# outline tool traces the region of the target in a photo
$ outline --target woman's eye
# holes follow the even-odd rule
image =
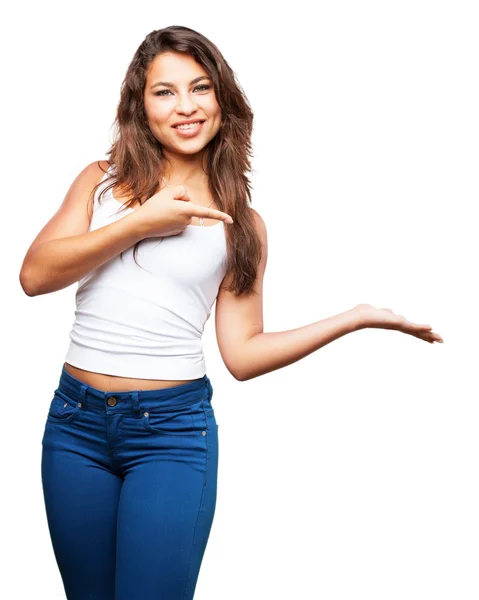
[[[211,88],[211,85],[201,84],[194,88],[194,90],[201,89],[201,91],[207,90]],[[156,91],[154,95],[158,96],[162,96],[166,95],[167,92],[170,92],[171,94],[170,90],[166,89],[164,90],[162,90],[157,92]]]

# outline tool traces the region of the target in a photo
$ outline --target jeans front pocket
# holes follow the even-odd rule
[[[71,422],[78,417],[82,410],[81,405],[58,389],[54,391],[54,396],[50,404],[49,411],[48,410],[47,420],[53,423],[64,423]]]
[[[148,432],[166,436],[191,437],[196,437],[200,435],[204,435],[203,432],[206,428],[206,421],[203,407],[204,399],[199,400],[181,407],[172,407],[161,410],[154,410],[144,411],[141,416],[141,421],[143,426]]]

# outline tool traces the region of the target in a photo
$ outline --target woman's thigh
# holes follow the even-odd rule
[[[137,444],[124,448],[124,465],[128,462],[126,456],[130,454],[131,466],[127,469],[121,492],[118,515],[116,590],[115,600],[130,600],[135,597],[144,600],[156,600],[161,597],[170,600],[189,600],[193,598],[200,569],[213,521],[216,503],[218,459],[218,431],[211,406],[206,400],[193,418],[203,424],[198,436],[169,436],[166,430],[161,433],[149,432],[147,438],[139,423],[136,419],[125,420],[122,425],[124,434],[131,440],[137,440]],[[200,416],[206,414],[206,427]]]
[[[99,430],[87,412],[78,412],[56,395],[47,418],[42,445],[41,474],[46,513],[53,549],[68,600],[114,600],[117,513],[122,479],[108,467],[108,457],[103,455],[103,444],[97,437]]]

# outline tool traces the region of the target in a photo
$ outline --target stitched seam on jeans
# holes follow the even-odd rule
[[[51,415],[47,412],[47,420],[50,420],[50,422],[59,423],[65,422],[65,423],[69,422],[73,422],[78,416],[83,409],[79,407],[76,407],[76,408],[72,414],[65,418],[66,417],[59,417]]]
[[[205,473],[203,481],[201,499],[194,530],[193,535],[193,539],[191,548],[187,573],[185,584],[182,596],[182,600],[184,600],[185,593],[190,579],[190,574],[193,551],[193,547],[195,543],[198,521],[204,505],[205,489],[207,481],[208,467],[209,448],[208,441],[208,434],[205,437],[206,444]],[[204,412],[204,408],[202,403],[203,411]],[[205,417],[206,419],[206,412]]]

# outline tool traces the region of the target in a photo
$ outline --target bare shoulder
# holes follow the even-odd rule
[[[266,232],[266,226],[264,220],[255,208],[249,207],[253,214],[257,228],[257,229],[260,234]]]
[[[250,206],[249,208],[252,212],[254,219],[256,230],[259,236],[261,244],[261,259],[258,270],[258,280],[262,280],[266,266],[268,253],[268,246],[267,229],[264,220],[258,212]],[[233,275],[230,271],[225,276],[220,286],[220,294],[228,286],[232,283]]]
[[[90,226],[94,196],[92,192],[97,184],[101,181],[109,165],[108,161],[95,161],[90,163],[82,169],[71,184],[64,198],[56,212],[43,227],[31,244],[29,252],[37,245],[50,240],[82,234],[88,232]]]
[[[61,211],[66,208],[67,212],[70,208],[81,210],[82,207],[86,207],[89,221],[93,212],[93,191],[96,185],[102,180],[106,173],[109,166],[108,160],[98,160],[92,162],[85,166],[83,170],[79,173],[69,188],[60,208]]]

